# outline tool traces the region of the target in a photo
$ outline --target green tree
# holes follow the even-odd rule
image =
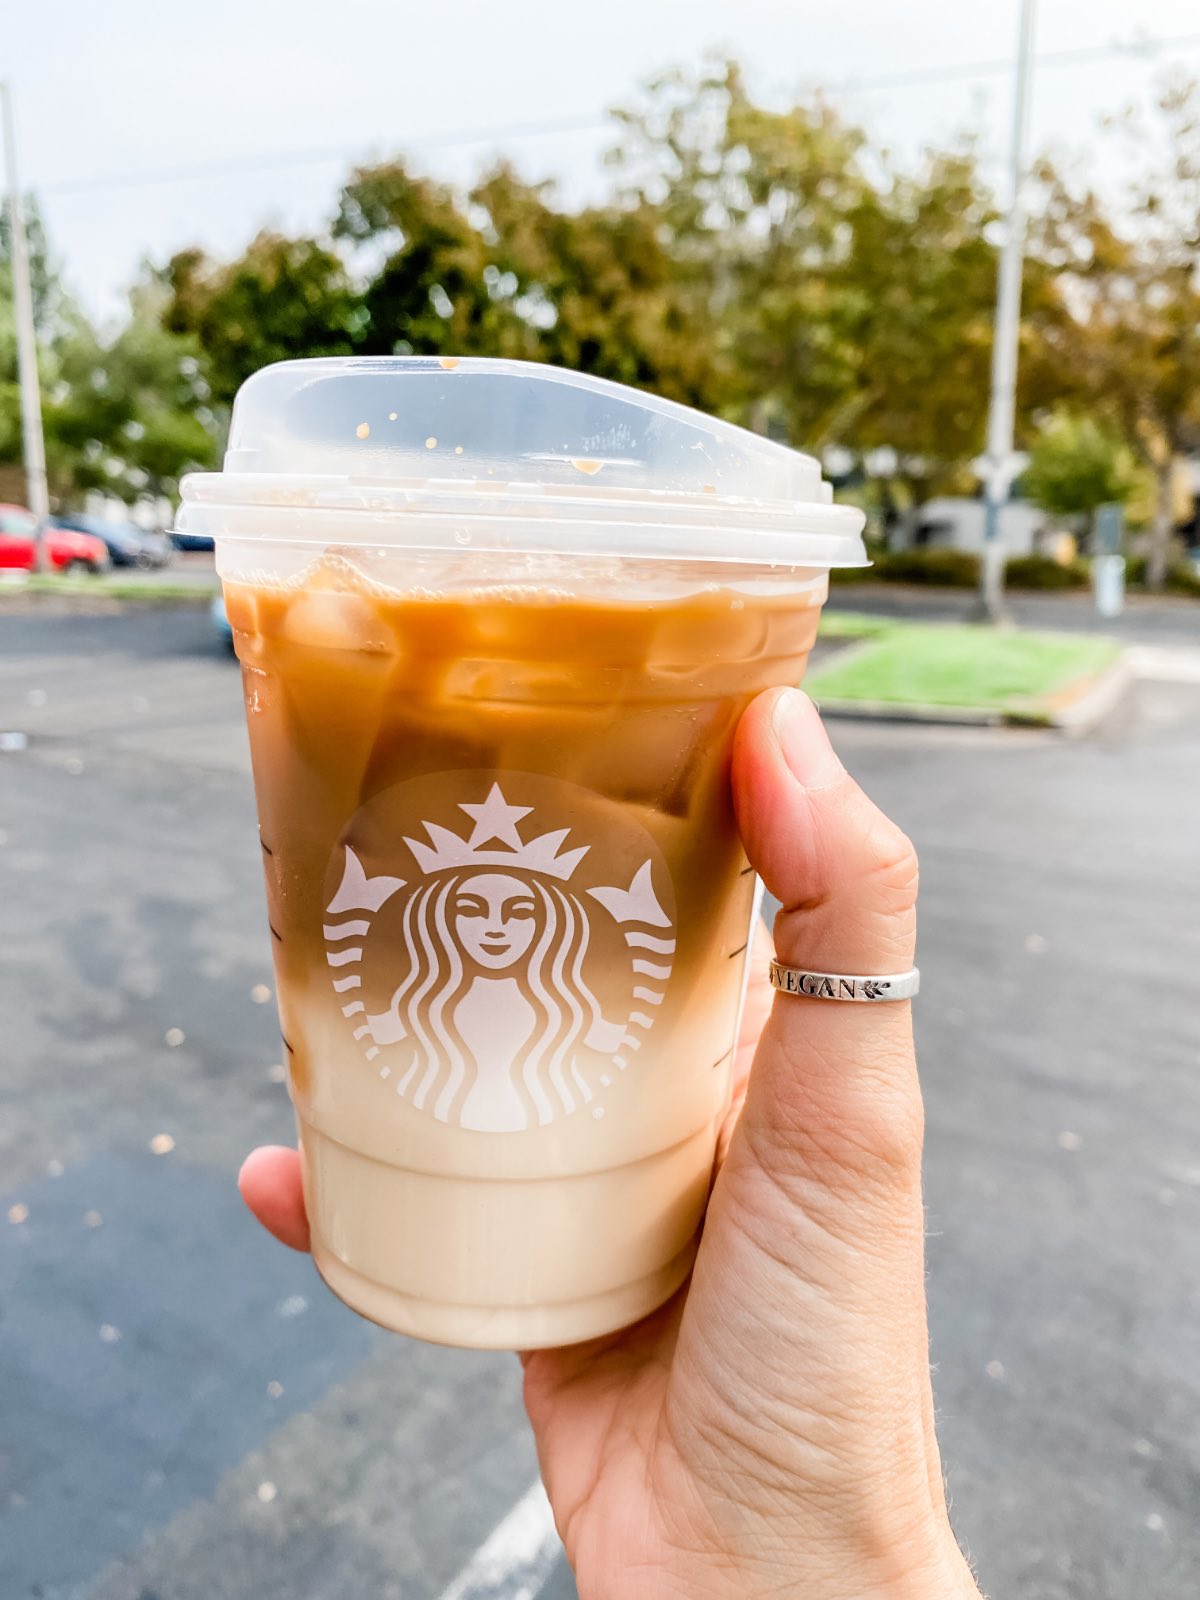
[[[483,213],[501,288],[507,286],[521,323],[514,351],[656,392],[712,411],[723,408],[719,372],[703,300],[691,292],[663,238],[657,211],[644,202],[616,203],[569,211],[553,205],[549,185],[526,185],[507,167],[497,168],[476,187],[470,199]]]
[[[617,113],[623,134],[612,156],[626,199],[655,211],[660,235],[694,304],[697,328],[712,344],[713,369],[721,374],[719,410],[763,431],[771,430],[812,449],[841,440],[855,391],[860,359],[852,328],[859,302],[844,273],[854,240],[853,219],[871,188],[864,164],[865,135],[820,99],[777,112],[754,103],[736,63],[721,62],[698,75],[672,72],[651,83],[638,103]]]
[[[1023,481],[1026,494],[1036,504],[1055,515],[1090,519],[1099,506],[1110,503],[1124,504],[1136,490],[1138,479],[1133,452],[1113,431],[1097,418],[1059,408],[1043,423],[1034,442]]]
[[[130,316],[110,341],[101,341],[83,317],[75,317],[54,350],[54,376],[44,408],[49,476],[56,496],[74,500],[90,489],[101,489],[131,503],[143,494],[172,495],[184,471],[213,465],[222,418],[210,404],[210,391],[200,372],[197,343],[189,336],[171,334],[162,324],[167,295],[161,282],[148,276],[130,294]]]
[[[895,476],[905,503],[912,507],[947,487],[983,446],[995,286],[995,254],[984,234],[995,213],[991,195],[980,176],[975,148],[968,143],[953,151],[928,153],[915,171],[884,171],[878,185],[864,191],[852,217],[853,244],[843,270],[847,315],[844,336],[857,353],[854,380],[839,422],[840,442],[860,452],[889,449],[896,454]]]
[[[369,354],[453,352],[464,355],[536,355],[535,341],[520,308],[520,285],[496,266],[494,248],[449,186],[412,175],[402,160],[356,170],[342,192],[333,231],[335,239],[354,248],[360,261],[370,264],[362,274],[362,315],[357,348]]]
[[[1147,584],[1161,588],[1169,562],[1176,518],[1177,462],[1200,447],[1200,283],[1195,265],[1200,247],[1200,82],[1174,77],[1162,86],[1151,115],[1138,111],[1120,125],[1133,145],[1139,171],[1125,215],[1115,216],[1089,184],[1058,176],[1048,187],[1043,227],[1063,291],[1075,310],[1063,375],[1064,388],[1087,397],[1091,409],[1106,414],[1156,476],[1157,492],[1147,563]]]
[[[170,295],[161,317],[167,331],[192,337],[204,355],[204,375],[216,404],[229,405],[242,382],[265,364],[299,356],[351,354],[356,349],[367,319],[362,302],[339,255],[314,238],[287,239],[275,233],[260,232],[241,257],[227,264],[215,263],[197,248],[180,252],[169,263],[162,277]]]
[[[964,479],[964,467],[984,446],[996,275],[995,250],[987,235],[997,211],[972,140],[927,152],[913,167],[902,167],[819,97],[782,110],[754,101],[736,64],[721,63],[696,77],[680,71],[655,81],[635,107],[619,114],[624,136],[613,158],[625,190],[654,211],[679,275],[704,310],[697,321],[720,382],[711,387],[723,412],[816,452],[837,444],[861,456],[886,451],[896,464],[882,490],[887,502],[908,508]],[[1032,254],[1026,272],[1020,409],[1022,422],[1059,393],[1054,350],[1069,316],[1051,271]]]

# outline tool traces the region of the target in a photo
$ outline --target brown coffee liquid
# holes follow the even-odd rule
[[[331,555],[287,587],[225,579],[226,606],[242,664],[283,1027],[300,1127],[320,1130],[330,1155],[308,1159],[309,1208],[330,1255],[383,1292],[466,1309],[452,1326],[339,1290],[381,1321],[465,1343],[544,1342],[522,1322],[508,1333],[474,1332],[474,1309],[593,1299],[678,1259],[700,1220],[705,1159],[724,1103],[754,880],[734,827],[729,778],[732,735],[742,710],[761,689],[801,681],[825,594],[817,573],[799,574],[793,591],[756,593],[719,584],[673,594],[653,575],[644,596],[469,582],[437,591],[382,589],[349,562]],[[475,1214],[441,1231],[380,1214],[384,1167],[430,1176],[507,1181],[501,1196],[541,1183],[510,1213]],[[454,986],[415,975],[424,925],[461,946]],[[510,1081],[481,1085],[477,1070],[490,1012],[514,1040]],[[361,1199],[316,1195],[348,1150],[374,1162]],[[665,1163],[659,1191],[620,1174],[697,1139],[686,1180]],[[574,1203],[550,1205],[544,1181],[607,1173],[607,1190],[578,1184]],[[578,924],[573,948],[538,931],[559,913]],[[338,885],[360,868],[365,883],[362,912]],[[541,995],[556,984],[566,999],[543,1029]],[[621,896],[640,883],[653,887],[650,911]],[[573,995],[585,997],[569,1051],[564,1045]],[[601,1238],[579,1239],[580,1216],[591,1206]],[[545,981],[524,978],[543,940]],[[539,1043],[549,1067],[528,1066]],[[409,1002],[425,981],[425,1011]]]

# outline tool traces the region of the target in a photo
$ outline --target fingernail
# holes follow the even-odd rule
[[[830,743],[815,706],[809,697],[800,690],[789,689],[781,692],[776,701],[772,714],[772,726],[786,764],[793,775],[806,789],[817,789],[832,786],[845,772]]]

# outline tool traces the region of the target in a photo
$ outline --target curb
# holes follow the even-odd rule
[[[975,727],[1041,727],[1073,737],[1088,733],[1113,712],[1138,676],[1132,651],[1122,651],[1099,675],[1082,681],[1084,686],[1074,693],[1072,685],[1060,693],[1068,698],[1049,697],[1003,708],[987,708],[828,699],[817,699],[821,715],[844,719]]]
[[[1128,650],[1121,652],[1110,665],[1073,698],[1063,704],[1047,702],[1031,707],[1032,719],[1042,722],[1069,736],[1079,736],[1090,732],[1113,712],[1125,696],[1136,677]],[[1018,709],[1007,719],[1017,723],[1027,720]]]
[[[852,701],[821,698],[814,700],[821,715],[850,720],[862,720],[904,723],[931,723],[954,726],[1003,726],[1009,719],[1005,712],[994,708],[961,707],[868,701]]]

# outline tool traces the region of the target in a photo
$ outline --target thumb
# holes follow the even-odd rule
[[[783,964],[806,970],[865,977],[908,971],[915,954],[916,856],[908,839],[866,796],[837,759],[811,700],[795,689],[760,696],[742,719],[735,746],[734,789],[739,822],[748,856],[781,906],[773,927],[776,956]],[[910,1004],[903,1002],[860,1004],[777,993],[756,1060],[746,1107],[747,1134],[764,1161],[778,1168],[794,1168],[798,1160],[829,1195],[852,1201],[855,1217],[872,1229],[880,1219],[864,1211],[866,1179],[881,1187],[880,1204],[892,1205],[891,1186],[907,1189],[919,1182],[922,1112],[912,1042]]]
[[[881,1502],[906,1504],[909,1528],[933,1515],[942,1495],[932,1431],[923,1278],[924,1223],[920,1187],[922,1116],[907,1002],[860,1004],[777,993],[757,1051],[744,1108],[713,1192],[691,1294],[684,1313],[670,1404],[678,1427],[690,1416],[702,1433],[737,1431],[739,1413],[757,1419],[744,1435],[745,1469],[785,1473],[811,1493],[850,1497],[868,1521]],[[812,702],[797,690],[760,695],[744,715],[735,740],[733,784],[739,824],[748,856],[782,907],[774,927],[778,959],[803,969],[860,976],[904,972],[913,964],[917,865],[909,840],[864,796],[833,752]]]

